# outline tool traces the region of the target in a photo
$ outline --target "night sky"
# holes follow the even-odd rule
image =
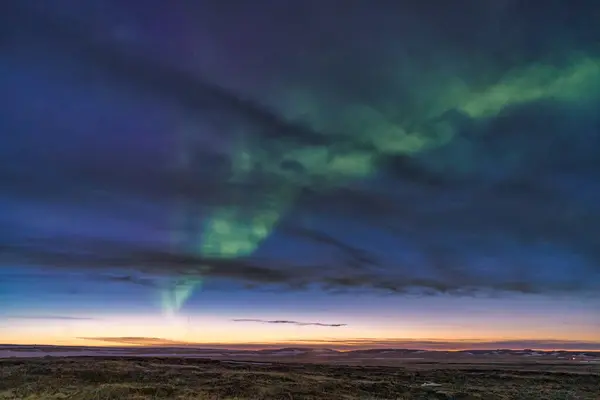
[[[598,1],[432,0],[173,1],[71,0],[7,0],[0,5],[0,343],[111,345],[185,342],[234,347],[306,345],[332,347],[519,348],[600,349],[600,5]]]

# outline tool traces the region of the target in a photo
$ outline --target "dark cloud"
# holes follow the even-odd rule
[[[347,326],[347,324],[336,323],[332,324],[328,323],[310,322],[302,322],[290,320],[274,320],[252,319],[234,319],[231,321],[238,322],[252,322],[268,324],[288,324],[302,326],[311,326],[334,327],[338,327]]]
[[[181,106],[195,112],[212,113],[220,120],[233,111],[237,116],[263,128],[260,132],[279,139],[286,136],[311,144],[321,144],[326,139],[320,134],[300,125],[286,121],[274,112],[250,99],[245,99],[216,84],[201,79],[178,69],[145,57],[132,55],[131,49],[119,49],[116,44],[97,39],[94,35],[75,20],[40,12],[30,7],[21,7],[15,4],[9,7],[4,17],[11,19],[11,23],[7,25],[6,30],[15,27],[11,33],[17,37],[12,39],[33,40],[37,47],[41,41],[50,45],[52,49],[63,53],[63,57],[74,57],[96,71],[104,72],[109,78],[155,96],[175,101]],[[21,20],[29,22],[25,31],[17,23]]]
[[[128,270],[132,273],[131,277],[116,279],[120,282],[151,284],[154,276],[201,277],[253,285],[278,287],[290,290],[303,290],[316,287],[333,293],[346,292],[372,292],[376,293],[429,295],[448,294],[463,296],[483,295],[495,292],[513,292],[534,294],[547,293],[557,294],[586,293],[593,295],[593,282],[569,279],[563,281],[545,282],[518,275],[524,271],[520,269],[495,277],[453,265],[461,274],[450,276],[439,275],[432,278],[419,277],[409,266],[396,265],[374,270],[356,269],[355,265],[333,264],[316,265],[257,258],[230,259],[203,257],[197,255],[148,249],[140,247],[135,250],[121,244],[114,247],[106,246],[86,247],[78,246],[78,254],[70,250],[62,252],[37,248],[4,248],[0,258],[1,265],[15,265],[96,271],[109,269]]]
[[[94,276],[95,279],[102,281],[118,283],[132,284],[142,286],[154,288],[160,287],[155,280],[147,278],[137,276],[127,275],[101,275],[99,276]]]
[[[193,145],[198,161],[187,170],[177,169],[154,157],[164,143],[148,135],[127,141],[127,135],[89,125],[66,126],[58,115],[42,123],[31,115],[4,111],[2,115],[15,133],[2,148],[1,193],[0,267],[12,269],[16,265],[99,271],[124,267],[132,272],[103,276],[103,280],[153,286],[151,275],[202,276],[248,284],[300,289],[316,286],[334,292],[353,290],[401,294],[409,293],[470,295],[491,290],[525,293],[591,293],[600,281],[600,159],[600,120],[595,112],[599,100],[563,102],[556,99],[510,104],[496,115],[477,119],[453,109],[426,123],[448,123],[456,134],[451,142],[418,152],[401,154],[373,153],[378,171],[369,179],[330,182],[300,162],[276,157],[283,147],[372,152],[376,128],[358,119],[338,118],[339,111],[359,104],[411,128],[437,83],[435,76],[455,76],[479,88],[527,66],[566,64],[572,42],[595,61],[597,54],[584,46],[583,33],[562,20],[560,2],[536,12],[518,2],[506,1],[500,9],[488,2],[465,1],[460,4],[478,18],[459,19],[456,6],[440,6],[435,16],[417,3],[406,4],[407,26],[400,24],[392,2],[367,17],[350,11],[339,17],[346,22],[333,32],[290,28],[246,35],[249,42],[278,44],[271,49],[247,46],[255,56],[225,54],[222,65],[244,65],[247,88],[237,80],[242,73],[218,75],[215,67],[205,76],[175,67],[180,59],[162,60],[125,47],[64,16],[32,12],[12,2],[2,5],[4,57],[16,63],[46,65],[38,79],[51,79],[62,62],[84,77],[78,83],[97,81],[99,86],[116,87],[115,97],[129,93],[151,98],[183,115],[192,115],[231,140],[233,130],[243,128],[262,153],[275,154],[277,172],[267,169],[267,155],[251,178],[243,182],[229,180],[232,161],[225,151]],[[284,184],[300,193],[288,216],[284,216],[274,233],[338,252],[341,258],[304,262],[301,254],[282,261],[265,255],[227,260],[189,254],[145,238],[139,232],[171,235],[170,224],[157,216],[178,199],[191,211],[183,217],[196,221],[218,206],[235,206],[240,213],[250,212]],[[300,117],[272,99],[262,73],[284,88],[309,86],[325,99]],[[337,9],[312,2],[297,6],[300,12],[265,24],[271,28],[298,14],[321,29]],[[360,243],[339,237],[322,227],[334,220],[350,221]],[[125,241],[113,237],[115,230],[100,231],[105,222],[138,227]],[[594,13],[570,13],[590,38],[598,34],[590,28]],[[298,215],[309,215],[322,223],[310,229],[293,219]],[[243,14],[243,5],[226,12],[215,5],[208,15]],[[52,220],[77,222],[60,232]],[[401,46],[396,37],[415,37],[410,46]],[[364,138],[347,134],[358,126],[364,129]],[[221,30],[214,28],[221,45],[229,43]],[[402,64],[394,63],[389,53],[401,53]],[[278,53],[266,66],[262,55]],[[400,84],[393,73],[404,67]],[[29,217],[32,209],[42,209],[37,218]],[[510,37],[497,34],[510,25]],[[297,50],[273,52],[284,45]],[[274,6],[271,16],[286,13]],[[322,15],[323,21],[313,21],[311,15]],[[566,38],[555,48],[560,33]],[[414,28],[423,35],[407,35]],[[439,24],[421,22],[426,19],[438,20]],[[357,10],[367,4],[356,0]],[[484,74],[475,69],[489,67]]]
[[[334,248],[341,252],[345,259],[343,261],[349,266],[355,265],[357,267],[373,266],[379,263],[377,256],[373,253],[344,242],[323,231],[318,230],[296,225],[280,225],[279,231],[286,234],[291,235],[294,239],[301,240],[306,240],[314,242],[318,244]]]

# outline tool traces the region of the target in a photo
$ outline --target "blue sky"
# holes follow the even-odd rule
[[[340,15],[330,3],[313,1],[249,7],[242,2],[225,9],[216,2],[182,2],[167,8],[149,1],[144,6],[108,1],[39,3],[27,1],[7,7],[1,63],[3,140],[0,149],[0,301],[4,322],[0,329],[0,341],[78,342],[80,337],[146,336],[208,343],[221,336],[234,343],[369,339],[369,346],[396,340],[446,340],[451,348],[457,340],[538,340],[556,346],[551,340],[600,342],[598,286],[600,282],[600,166],[597,155],[600,144],[600,58],[592,2],[582,2],[566,11],[557,1],[538,11],[513,0],[491,4],[464,0],[453,6],[425,7],[415,2],[378,6],[357,0]],[[175,318],[178,322],[169,329],[147,328]],[[94,335],[109,320],[115,327]],[[138,321],[126,329],[123,320]]]

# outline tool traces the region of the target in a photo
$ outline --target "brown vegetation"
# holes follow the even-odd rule
[[[448,368],[443,364],[431,364],[428,368],[324,365],[320,364],[258,364],[198,359],[172,358],[114,358],[91,357],[83,358],[0,359],[0,399],[71,399],[75,400],[142,399],[326,399],[483,399],[487,400],[520,399],[574,399],[600,400],[600,374],[588,371],[566,370],[561,372],[546,370],[540,365],[537,371],[515,365],[502,367],[461,365]],[[422,385],[427,383],[439,384],[429,387]]]

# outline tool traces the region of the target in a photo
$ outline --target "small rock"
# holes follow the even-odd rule
[[[420,385],[423,387],[438,387],[443,386],[440,384],[431,382],[427,382]]]

